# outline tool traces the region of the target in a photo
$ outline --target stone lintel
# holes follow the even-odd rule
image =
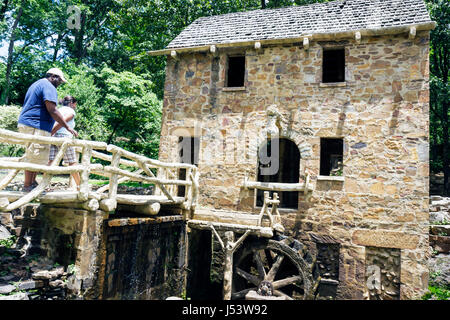
[[[406,249],[413,249],[417,248],[419,241],[419,236],[417,235],[409,234],[401,232],[397,232],[380,230],[366,230],[361,229],[353,232],[352,238],[352,242],[357,245],[379,247],[389,248]]]
[[[332,244],[341,244],[342,242],[342,241],[332,236],[327,234],[325,234],[311,233],[313,232],[309,233],[309,234],[311,238],[314,242]]]

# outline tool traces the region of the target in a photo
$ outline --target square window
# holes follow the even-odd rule
[[[227,87],[242,87],[244,86],[245,76],[245,56],[229,56],[228,58],[227,81]]]
[[[323,74],[322,81],[323,83],[344,82],[345,80],[345,49],[323,49],[323,61],[322,70]]]
[[[327,176],[342,176],[343,172],[343,138],[321,138],[320,143],[320,175]]]

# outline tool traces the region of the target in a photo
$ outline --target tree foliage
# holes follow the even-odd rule
[[[180,32],[199,17],[265,8],[268,9],[328,1],[324,0],[107,0],[0,0],[0,45],[6,53],[0,60],[0,105],[6,101],[12,104],[21,105],[29,85],[44,75],[46,70],[53,66],[60,67],[67,75],[69,82],[58,89],[60,98],[68,94],[75,96],[79,101],[77,120],[77,128],[82,138],[116,143],[127,149],[157,157],[161,116],[161,101],[164,93],[165,57],[151,57],[145,52],[165,48]],[[449,21],[450,12],[448,0],[425,0],[432,18],[438,25],[431,33],[430,52],[430,123],[431,165],[432,171],[444,171],[448,182],[450,166],[448,111],[449,91],[448,73],[450,52]],[[68,20],[71,16],[70,6],[76,6],[80,13],[79,28],[69,27]]]
[[[108,129],[106,140],[107,143],[113,143],[139,153],[144,153],[156,158],[160,132],[162,103],[151,90],[154,87],[152,82],[142,75],[137,75],[127,71],[120,72],[116,72],[108,67],[104,67],[99,74],[99,78],[104,94],[102,101],[103,106],[100,110],[101,114],[107,125]]]
[[[427,3],[432,20],[436,21],[437,25],[435,29],[431,31],[430,38],[430,119],[431,169],[436,172],[444,171],[444,194],[450,195],[450,152],[449,137],[450,133],[449,122],[450,111],[449,107],[450,95],[450,76],[449,72],[450,62],[450,3],[445,0],[428,0]]]

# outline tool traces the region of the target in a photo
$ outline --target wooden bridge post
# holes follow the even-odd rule
[[[101,209],[107,212],[114,211],[117,207],[117,194],[119,175],[115,172],[111,172],[110,179],[109,183],[108,198],[100,201],[100,209]],[[113,155],[111,161],[111,167],[115,169],[119,169],[120,160],[122,155],[120,150],[114,149],[110,151],[112,151]]]
[[[117,194],[118,186],[118,174],[113,172],[110,178],[110,186],[109,190],[108,197],[111,202],[114,201],[115,203]],[[112,158],[111,165],[114,168],[119,168],[119,165],[121,156],[121,152],[119,151],[115,151]]]
[[[90,166],[92,154],[92,147],[85,145],[87,146],[83,146],[81,163],[83,167],[83,171],[81,172],[80,179],[80,188],[78,196],[78,199],[82,201],[86,201],[88,200],[89,192],[89,182]]]

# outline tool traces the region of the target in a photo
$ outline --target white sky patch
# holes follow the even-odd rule
[[[6,59],[8,51],[8,45],[6,41],[2,41],[4,42],[0,42],[0,59],[3,58],[5,58]]]

